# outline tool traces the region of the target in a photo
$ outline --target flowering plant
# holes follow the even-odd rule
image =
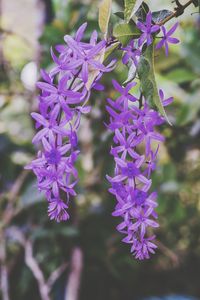
[[[173,102],[173,97],[166,98],[162,89],[158,90],[154,73],[154,49],[160,49],[164,46],[166,55],[169,55],[169,44],[177,44],[179,39],[172,37],[179,23],[174,23],[168,32],[164,24],[169,20],[178,16],[178,10],[174,13],[169,11],[151,12],[146,4],[142,4],[138,1],[125,1],[125,7],[123,23],[117,23],[111,31],[109,22],[111,11],[111,1],[104,0],[100,6],[99,17],[99,23],[103,36],[102,40],[98,40],[98,35],[96,31],[92,33],[89,41],[85,42],[84,35],[87,26],[86,22],[78,29],[74,37],[66,35],[64,39],[65,44],[55,46],[55,50],[51,49],[51,55],[55,65],[48,73],[42,69],[41,73],[42,81],[37,82],[37,86],[41,91],[39,98],[39,113],[34,112],[30,115],[35,120],[38,131],[33,139],[33,144],[40,145],[36,158],[25,168],[33,170],[37,178],[39,190],[45,193],[48,204],[48,213],[51,220],[55,219],[58,222],[69,219],[68,209],[71,197],[76,196],[75,187],[78,181],[78,174],[75,164],[80,151],[78,145],[78,132],[82,114],[88,114],[92,108],[88,103],[92,90],[102,91],[105,87],[99,82],[105,72],[111,72],[116,66],[117,58],[107,60],[117,52],[121,54],[122,63],[129,69],[127,78],[122,85],[113,79],[113,86],[119,96],[115,99],[107,99],[106,109],[109,116],[109,121],[105,126],[113,133],[113,144],[110,151],[115,163],[114,173],[106,176],[110,185],[109,192],[115,196],[117,201],[113,216],[122,218],[117,230],[125,235],[122,241],[131,245],[131,253],[138,259],[147,259],[155,250],[156,246],[154,242],[155,236],[152,232],[152,228],[158,228],[156,208],[157,192],[151,190],[152,181],[151,175],[156,169],[157,158],[159,151],[159,144],[163,142],[164,138],[158,131],[158,127],[166,121],[170,123],[165,111],[165,107]]]

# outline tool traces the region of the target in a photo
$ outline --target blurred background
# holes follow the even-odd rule
[[[81,154],[77,165],[80,177],[80,181],[77,188],[78,194],[71,209],[77,215],[76,220],[60,224],[48,220],[46,200],[37,191],[35,177],[22,169],[35,155],[35,150],[31,142],[35,129],[29,113],[37,110],[37,92],[34,85],[40,77],[39,68],[50,68],[52,63],[49,52],[50,46],[63,42],[64,34],[73,34],[78,26],[84,21],[88,20],[87,39],[93,29],[98,29],[97,17],[99,1],[93,0],[0,0],[0,240],[0,262],[1,300],[78,300],[90,300],[179,299],[200,299],[200,118],[200,19],[198,14],[192,14],[196,10],[192,5],[180,19],[180,27],[176,34],[182,42],[177,46],[171,46],[168,59],[161,50],[156,57],[156,68],[158,85],[169,95],[174,95],[175,101],[167,110],[174,126],[165,125],[160,129],[166,137],[166,143],[161,147],[158,170],[153,179],[153,185],[159,194],[159,204],[158,208],[160,227],[157,231],[157,242],[159,249],[150,261],[138,262],[129,253],[129,247],[121,243],[121,236],[116,232],[115,228],[119,221],[111,216],[116,200],[109,194],[105,174],[113,174],[113,164],[109,153],[112,137],[105,129],[103,124],[108,118],[104,108],[106,97],[114,95],[111,85],[112,77],[122,82],[126,77],[127,70],[119,64],[113,73],[104,76],[105,91],[92,94],[91,101],[93,108],[91,114],[83,118],[80,133],[80,142]],[[174,7],[170,1],[147,1],[152,10]],[[113,3],[113,11],[119,11],[123,1]]]

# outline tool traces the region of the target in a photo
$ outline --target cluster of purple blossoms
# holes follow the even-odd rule
[[[156,163],[159,147],[159,143],[164,141],[164,137],[155,130],[157,126],[161,125],[165,120],[158,112],[151,108],[147,102],[141,94],[139,99],[132,95],[131,90],[136,84],[135,82],[129,83],[124,87],[115,81],[112,82],[115,89],[120,95],[115,101],[108,99],[108,103],[107,110],[110,116],[110,120],[108,127],[114,134],[114,145],[111,149],[111,153],[114,157],[115,165],[114,177],[106,176],[111,185],[110,192],[117,198],[117,204],[113,216],[122,217],[122,222],[117,226],[117,230],[126,235],[122,241],[131,245],[131,251],[135,257],[140,260],[149,258],[151,253],[155,252],[156,246],[153,242],[156,236],[152,234],[152,228],[158,227],[157,218],[157,214],[155,210],[157,206],[157,192],[150,192],[151,184],[151,174],[156,168]],[[145,43],[148,47],[153,41],[153,34],[160,30],[159,26],[152,23],[152,16],[150,12],[147,15],[145,23],[138,22],[137,26],[142,33],[138,40],[132,40],[126,47],[122,48],[124,55],[121,61],[125,64],[132,63],[137,68],[139,60],[142,54],[142,48]],[[164,35],[156,47],[160,49],[164,44],[168,55],[168,42],[176,43],[177,39],[171,38],[171,34],[175,31],[177,24],[167,33],[163,25],[162,29]],[[173,98],[164,99],[164,93],[160,89],[159,94],[164,107],[168,105],[173,101]],[[140,154],[142,149],[145,149],[144,154]]]
[[[85,22],[78,30],[74,38],[67,35],[64,38],[66,45],[58,45],[55,47],[58,53],[58,57],[51,49],[52,58],[56,66],[48,73],[42,70],[41,74],[44,81],[37,83],[37,87],[42,91],[39,97],[39,113],[32,113],[31,116],[36,122],[36,128],[39,129],[33,140],[34,145],[39,143],[42,147],[38,152],[37,157],[25,168],[32,169],[37,177],[38,185],[38,189],[44,192],[49,203],[48,212],[50,219],[54,219],[59,222],[69,219],[69,215],[67,211],[69,198],[76,195],[74,188],[78,180],[78,174],[74,165],[77,159],[79,152],[78,148],[77,131],[79,127],[81,115],[90,112],[90,107],[86,105],[92,89],[102,90],[102,86],[98,82],[104,72],[108,72],[113,69],[114,61],[105,67],[101,61],[101,53],[105,50],[106,44],[105,40],[97,42],[97,31],[93,32],[88,43],[82,41],[87,24]]]
[[[164,45],[165,49],[165,53],[167,57],[169,53],[169,43],[174,44],[180,43],[179,42],[178,38],[173,38],[172,35],[178,27],[178,23],[172,26],[172,27],[167,33],[167,31],[164,25],[160,26],[158,24],[154,24],[152,20],[152,14],[153,13],[149,12],[146,17],[146,21],[143,23],[140,21],[137,22],[137,26],[141,33],[140,37],[137,39],[131,40],[127,46],[120,49],[124,51],[124,54],[122,60],[123,64],[127,65],[129,62],[137,68],[139,60],[142,54],[142,48],[145,43],[147,47],[148,46],[153,43],[155,33],[157,35],[160,31],[161,30],[163,34],[160,38],[159,36],[160,41],[156,44],[156,49],[161,49]]]
[[[38,82],[37,86],[41,91],[39,98],[39,112],[31,114],[36,123],[36,128],[39,130],[33,139],[33,144],[41,144],[37,156],[26,168],[32,169],[37,177],[39,190],[44,192],[49,203],[48,212],[50,219],[54,219],[58,222],[66,220],[70,217],[67,211],[70,196],[76,196],[75,187],[78,180],[78,173],[75,167],[75,163],[79,155],[77,133],[80,123],[81,115],[89,112],[91,108],[87,105],[92,89],[101,91],[103,87],[99,81],[104,72],[109,72],[115,67],[115,60],[105,67],[102,62],[107,45],[105,40],[98,42],[97,31],[93,32],[88,43],[82,41],[87,24],[85,22],[78,30],[74,38],[68,35],[64,37],[66,45],[56,45],[57,56],[51,49],[51,54],[55,65],[49,72],[41,71],[43,82]],[[158,112],[151,108],[141,93],[139,99],[132,95],[131,91],[137,83],[131,82],[122,87],[118,82],[113,80],[113,86],[120,95],[115,101],[108,99],[107,110],[110,116],[110,121],[107,126],[114,134],[114,146],[110,149],[115,161],[114,177],[106,176],[112,187],[108,190],[117,198],[117,204],[113,216],[121,217],[122,221],[117,227],[118,231],[126,235],[123,242],[131,244],[131,251],[138,260],[149,258],[150,253],[154,253],[156,246],[153,242],[155,238],[150,228],[158,227],[156,210],[157,204],[156,200],[157,196],[156,192],[151,192],[151,174],[156,168],[156,163],[159,147],[159,143],[164,141],[164,137],[154,129],[163,123],[164,119]],[[176,31],[177,23],[167,32],[164,25],[160,27],[152,21],[152,15],[149,11],[144,22],[138,21],[137,26],[141,32],[140,38],[130,41],[126,47],[120,47],[124,52],[122,60],[123,64],[134,67],[135,71],[142,55],[144,45],[149,46],[155,40],[155,36],[162,30],[163,35],[156,47],[158,49],[165,45],[166,56],[168,53],[168,43],[178,44],[178,40],[170,36]],[[170,104],[174,98],[164,99],[164,94],[161,89],[159,93],[163,106]],[[143,149],[144,154],[140,154]]]
[[[159,226],[156,221],[157,217],[155,210],[157,206],[156,200],[157,196],[156,192],[149,193],[152,182],[150,178],[152,173],[156,168],[156,161],[159,148],[159,143],[164,141],[164,137],[159,133],[155,131],[156,126],[161,125],[164,121],[163,117],[156,111],[150,108],[148,104],[142,96],[139,100],[132,95],[130,91],[137,84],[134,82],[130,83],[123,87],[119,85],[116,81],[112,81],[115,89],[120,95],[115,101],[108,99],[108,103],[107,110],[110,116],[110,120],[108,127],[114,134],[114,146],[110,149],[115,161],[115,168],[114,177],[107,176],[108,181],[111,183],[110,193],[116,196],[117,202],[113,216],[121,217],[122,221],[117,227],[118,231],[126,235],[122,242],[131,243],[131,251],[136,258],[141,259],[149,258],[149,253],[154,253],[156,246],[152,241],[155,237],[151,232],[149,228],[154,228]],[[162,90],[160,90],[160,96],[164,106],[170,104],[173,100],[173,98],[164,99],[164,95]],[[141,155],[140,152],[145,147],[145,153]]]

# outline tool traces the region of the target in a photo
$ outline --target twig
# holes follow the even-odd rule
[[[43,273],[40,268],[36,260],[33,256],[33,246],[31,241],[30,240],[26,240],[24,244],[25,254],[25,262],[28,267],[29,267],[38,283],[40,294],[42,300],[50,300],[49,293],[50,292],[45,280]]]
[[[175,253],[167,247],[161,242],[160,241],[156,241],[156,244],[159,248],[166,256],[170,258],[174,266],[180,265],[179,264],[179,258],[176,253]]]
[[[8,272],[6,262],[6,243],[5,238],[3,230],[0,235],[0,241],[1,239],[0,248],[0,265],[1,263],[0,272],[0,283],[2,294],[2,300],[10,300],[9,293],[8,275]]]
[[[33,246],[34,246],[31,240],[30,239],[26,239],[25,235],[16,227],[10,227],[7,231],[8,235],[15,238],[23,247],[25,251],[25,262],[27,266],[31,271],[38,284],[39,292],[40,292],[40,296],[42,300],[50,300],[50,293],[54,284],[56,281],[61,275],[65,270],[68,264],[66,263],[65,263],[60,266],[54,271],[52,273],[49,277],[47,281],[45,278],[43,272],[33,254]]]
[[[25,180],[27,177],[29,173],[29,171],[25,170],[23,170],[19,176],[18,176],[11,189],[7,196],[8,202],[3,214],[2,219],[1,226],[4,227],[9,224],[15,214],[16,210],[14,206],[15,203],[18,195],[23,185]]]
[[[66,289],[65,294],[65,300],[78,300],[79,291],[80,287],[81,276],[83,265],[83,256],[82,251],[80,247],[75,247],[72,252],[71,259],[71,270],[69,275]]]
[[[47,281],[47,283],[49,290],[51,290],[53,286],[56,281],[62,274],[66,269],[68,265],[68,263],[64,263],[55,270],[52,272]]]
[[[175,12],[169,16],[165,18],[165,19],[158,23],[158,25],[161,25],[159,26],[163,25],[170,20],[176,17],[176,18],[184,13],[185,9],[192,4],[193,4],[193,0],[188,1],[187,3],[183,5],[179,3],[175,9]]]

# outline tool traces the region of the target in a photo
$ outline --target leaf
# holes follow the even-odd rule
[[[124,12],[124,16],[126,21],[127,21],[128,23],[131,18],[132,12],[135,6],[136,2],[136,0],[124,0],[125,6]]]
[[[93,69],[89,69],[89,75],[88,80],[86,84],[86,87],[88,91],[89,91],[96,78],[99,74],[99,70],[92,68]],[[98,62],[103,63],[105,54],[105,48],[103,48],[100,52],[95,58]]]
[[[144,22],[146,19],[146,15],[148,14],[149,10],[149,9],[148,5],[144,2],[142,4],[136,12],[136,16],[140,21]]]
[[[134,63],[131,63],[129,67],[128,75],[126,80],[125,80],[123,84],[126,84],[134,80],[136,75],[136,67]]]
[[[124,20],[124,12],[120,11],[119,12],[115,12],[114,15],[115,15],[121,19]]]
[[[173,12],[168,10],[159,10],[161,11],[156,11],[152,13],[152,18],[155,23],[157,23],[161,22],[167,17],[173,14]]]
[[[108,26],[110,18],[112,5],[112,0],[103,0],[101,4],[100,3],[99,12],[99,26],[102,33],[106,36],[108,31]]]
[[[192,2],[196,8],[197,7],[199,6],[199,0],[193,0]]]
[[[189,70],[185,68],[177,68],[167,73],[166,76],[167,79],[179,84],[185,83],[186,82],[190,82],[194,81],[197,77],[196,74],[195,74]]]
[[[130,20],[138,10],[140,7],[143,1],[144,0],[124,0],[125,2],[125,6],[124,15],[126,22],[129,22]]]
[[[148,46],[144,53],[144,54],[140,59],[137,71],[141,82],[141,85],[142,91],[146,99],[155,105],[161,114],[162,115],[163,115],[170,125],[172,125],[171,124],[167,116],[158,93],[157,84],[156,85],[154,66],[154,47],[153,43],[149,46]]]
[[[122,44],[127,44],[130,40],[134,38],[138,38],[140,34],[140,33],[139,29],[135,26],[125,23],[121,23],[123,24],[117,24],[114,28],[113,33],[114,37],[118,39]]]
[[[114,50],[118,47],[120,43],[118,42],[113,43],[111,46],[110,46],[106,48],[105,54],[104,57],[104,61],[111,55]]]
[[[34,204],[39,202],[44,201],[44,195],[38,191],[37,187],[37,183],[35,179],[34,181],[31,182],[25,190],[20,199],[20,206],[25,207],[30,206]]]

